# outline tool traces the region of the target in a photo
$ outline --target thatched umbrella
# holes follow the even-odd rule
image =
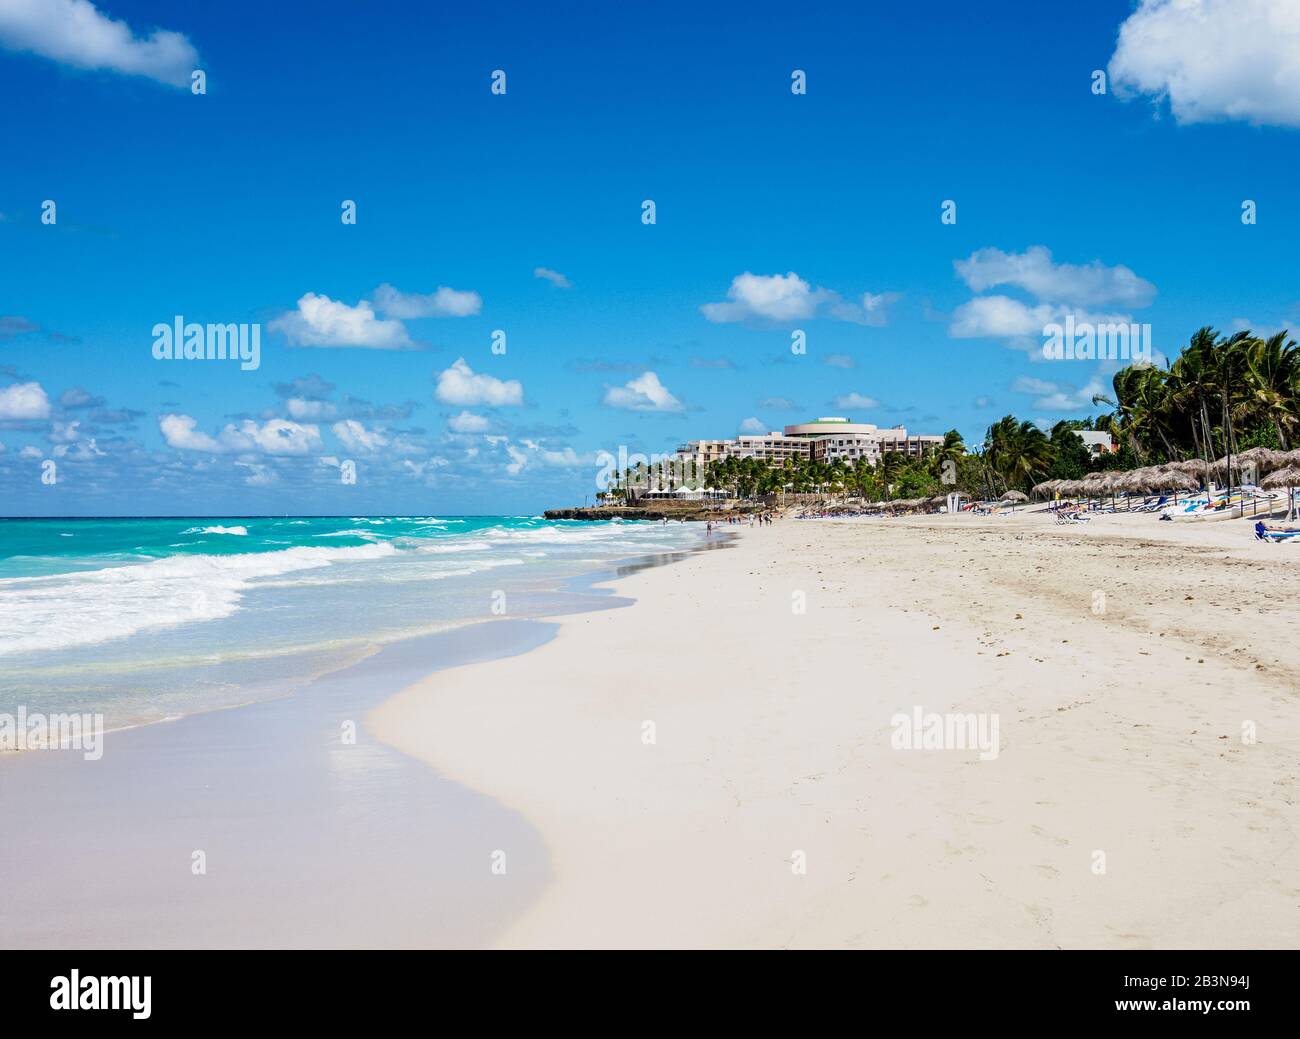
[[[1288,520],[1295,519],[1295,499],[1294,488],[1300,485],[1300,468],[1293,466],[1288,466],[1272,473],[1262,481],[1261,486],[1265,489],[1277,489],[1286,488],[1288,492]]]
[[[1214,467],[1202,458],[1191,458],[1170,463],[1167,468],[1188,474],[1202,481],[1206,480],[1212,471]]]
[[[1281,468],[1291,461],[1290,454],[1263,447],[1254,447],[1233,455],[1225,455],[1213,463],[1213,470],[1226,474],[1231,482],[1231,471],[1239,471],[1246,466],[1253,466],[1257,473],[1264,473]]]
[[[1172,490],[1174,494],[1174,502],[1177,503],[1177,494],[1179,490],[1192,491],[1199,489],[1200,485],[1198,480],[1184,471],[1172,467],[1157,474],[1153,480],[1159,490]]]
[[[1020,491],[1015,489],[1011,489],[1002,494],[1000,500],[1012,503],[1012,512],[1015,512],[1015,504],[1019,502],[1025,502],[1029,500],[1027,495]]]

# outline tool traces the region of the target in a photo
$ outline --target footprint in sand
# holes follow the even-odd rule
[[[1040,872],[1044,876],[1049,879],[1055,879],[1060,876],[1060,871],[1051,865],[1043,864],[1037,864],[1034,868]]]
[[[1030,825],[1029,830],[1035,835],[1051,841],[1060,846],[1068,846],[1069,840],[1065,838],[1055,836],[1048,833],[1040,827],[1036,825]]]

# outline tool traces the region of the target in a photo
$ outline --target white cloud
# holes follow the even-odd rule
[[[781,322],[812,317],[820,303],[826,299],[825,290],[814,289],[794,272],[769,276],[757,275],[747,271],[733,279],[727,295],[730,302],[707,303],[700,309],[709,321],[720,323],[756,319]]]
[[[373,452],[388,445],[388,438],[379,430],[369,430],[360,422],[353,419],[347,419],[334,424],[331,429],[335,436],[349,451],[363,453]]]
[[[536,267],[533,273],[535,278],[544,279],[559,288],[570,288],[571,284],[568,278],[563,274],[557,271],[544,267]]]
[[[81,438],[80,428],[80,421],[62,422],[56,420],[47,438],[53,443],[73,443]]]
[[[750,417],[745,419],[740,423],[739,432],[747,434],[761,434],[767,432],[766,426],[756,417]]]
[[[260,425],[255,420],[245,419],[238,423],[227,424],[217,438],[196,429],[197,421],[189,415],[166,414],[159,417],[159,429],[166,443],[174,448],[210,453],[235,452],[257,452],[274,455],[305,455],[321,449],[322,443],[318,428],[281,419],[272,419]]]
[[[267,466],[256,463],[244,461],[237,461],[235,465],[250,470],[249,475],[245,477],[244,484],[251,486],[268,486],[274,484],[279,480],[277,474]]]
[[[852,369],[857,368],[857,362],[852,356],[845,354],[830,354],[823,357],[823,362],[828,366],[845,369]]]
[[[222,431],[221,440],[233,450],[250,451],[256,450],[273,455],[305,455],[321,449],[322,443],[318,428],[281,419],[272,419],[261,425],[254,420],[244,419],[238,425],[228,424]]]
[[[1120,27],[1117,45],[1108,65],[1112,86],[1118,95],[1147,94],[1157,101],[1168,100],[1175,120],[1187,124],[1224,120],[1242,120],[1255,125],[1300,126],[1300,13],[1296,0],[1140,0],[1137,8]]]
[[[854,409],[865,410],[873,409],[879,406],[879,401],[868,396],[855,392],[851,392],[834,398],[833,407],[848,410]]]
[[[648,370],[642,375],[628,382],[623,387],[607,387],[603,400],[606,405],[627,410],[669,412],[682,410],[682,405],[661,383],[656,373]]]
[[[1067,306],[1043,304],[1029,305],[1006,296],[995,295],[975,298],[957,307],[953,312],[949,333],[954,338],[994,338],[1006,340],[1007,345],[1030,352],[1035,359],[1040,359],[1046,324],[1064,325],[1067,316],[1072,316],[1076,324],[1089,323],[1094,325],[1111,324],[1126,325],[1132,321],[1131,315],[1124,313],[1097,313]]]
[[[1035,298],[1031,302],[1001,294],[977,296],[953,309],[948,333],[954,338],[995,338],[1040,359],[1044,332],[1048,324],[1064,325],[1068,316],[1077,324],[1129,324],[1133,319],[1128,312],[1097,312],[1094,307],[1108,303],[1141,308],[1149,304],[1156,294],[1156,287],[1123,265],[1107,267],[1098,260],[1082,265],[1055,263],[1048,248],[1033,245],[1022,253],[1006,253],[993,247],[975,251],[969,258],[953,262],[958,275],[976,293],[1001,285],[1019,289]]]
[[[448,419],[448,428],[455,433],[469,434],[486,432],[490,424],[487,418],[468,411],[464,411]]]
[[[1085,386],[1077,388],[1031,377],[1019,377],[1011,382],[1010,389],[1014,392],[1035,395],[1036,399],[1032,403],[1032,408],[1059,413],[1064,412],[1068,413],[1086,411],[1092,408],[1092,397],[1097,394],[1108,393],[1108,388],[1095,375]]]
[[[1059,317],[1057,308],[1042,304],[1031,306],[1007,296],[996,295],[975,298],[954,309],[949,334],[956,338],[1009,338],[1042,336],[1044,325]]]
[[[306,347],[359,347],[377,349],[408,349],[414,346],[404,326],[400,321],[377,318],[370,303],[363,300],[353,307],[309,291],[298,300],[296,311],[287,312],[269,323],[270,329],[282,332],[291,344]]]
[[[860,303],[842,302],[834,303],[830,308],[830,315],[841,320],[869,326],[885,326],[888,320],[887,308],[900,299],[899,294],[890,292],[875,294],[868,292],[863,294]]]
[[[219,442],[208,434],[196,430],[197,420],[187,415],[166,414],[159,417],[159,429],[166,443],[173,448],[219,453],[223,448]]]
[[[36,420],[48,418],[50,411],[50,404],[46,393],[38,382],[15,383],[0,389],[0,420]]]
[[[835,291],[813,286],[792,271],[786,274],[757,275],[747,271],[733,279],[727,294],[729,301],[703,304],[700,309],[708,321],[717,323],[753,321],[782,323],[816,317],[823,307],[831,318],[860,324],[880,326],[887,323],[887,308],[900,298],[896,293],[864,293],[858,303],[843,300]]]
[[[1006,253],[993,247],[976,251],[968,259],[955,261],[954,265],[959,275],[974,292],[982,292],[992,287],[1009,286],[1022,289],[1041,301],[1088,305],[1118,304],[1137,307],[1147,306],[1155,296],[1155,286],[1138,276],[1127,266],[1106,267],[1097,259],[1086,265],[1056,264],[1046,246],[1032,246],[1023,253]]]
[[[38,448],[33,445],[26,445],[19,452],[20,457],[26,459],[41,459],[44,453]]]
[[[295,398],[286,399],[286,407],[291,418],[298,420],[326,420],[334,417],[337,410],[333,403],[326,401]]]
[[[483,302],[478,292],[456,290],[440,285],[432,294],[419,294],[403,293],[385,282],[374,291],[375,304],[379,311],[390,317],[404,320],[428,317],[461,317],[479,314]]]
[[[1014,379],[1009,388],[1014,392],[1043,395],[1057,392],[1059,388],[1056,383],[1036,378],[1023,376]]]
[[[580,454],[571,447],[549,450],[536,441],[525,439],[515,442],[504,436],[488,436],[483,439],[494,447],[504,451],[509,461],[505,463],[504,470],[508,475],[515,476],[531,465],[538,464],[551,467],[570,468],[596,465],[594,453]]]
[[[107,69],[125,74],[140,75],[174,86],[189,86],[191,73],[199,64],[198,54],[186,37],[178,32],[156,29],[149,36],[136,37],[125,22],[112,19],[98,11],[90,0],[3,0],[0,4],[0,44],[11,50],[29,51],[64,64],[85,69]]]
[[[442,403],[461,406],[509,406],[522,404],[523,398],[522,384],[517,380],[501,380],[491,376],[474,372],[462,357],[457,359],[450,367],[438,374],[435,396]]]

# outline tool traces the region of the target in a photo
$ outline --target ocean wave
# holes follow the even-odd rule
[[[110,641],[145,631],[225,618],[236,612],[241,598],[260,579],[347,562],[377,559],[397,552],[390,544],[336,548],[303,546],[270,552],[217,555],[176,555],[145,563],[42,576],[0,579],[0,655],[60,649]]]
[[[222,534],[236,536],[248,536],[247,528],[243,526],[208,526],[206,527],[193,527],[181,532],[184,534]]]

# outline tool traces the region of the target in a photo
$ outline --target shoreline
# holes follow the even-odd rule
[[[626,603],[595,585],[609,578],[675,562],[693,548],[604,560],[595,570],[562,579],[551,588],[555,606],[544,616],[490,618],[386,645],[287,694],[113,730],[104,758],[86,762],[80,752],[23,751],[0,756],[0,806],[12,828],[31,837],[0,846],[0,865],[12,895],[0,909],[0,942],[11,948],[276,948],[481,948],[542,889],[551,866],[537,832],[515,813],[370,737],[363,720],[367,710],[435,670],[528,652],[553,636],[553,617],[616,610]],[[513,849],[509,890],[493,882],[488,856],[500,844]],[[60,828],[44,825],[52,804],[59,804]],[[44,894],[52,887],[72,893],[53,905]],[[194,852],[203,851],[206,874],[192,872]],[[343,725],[355,727],[355,744],[343,737]],[[45,908],[35,915],[18,908],[38,904]]]
[[[1285,547],[1250,542],[1246,523],[1193,527],[1118,516],[1067,531],[1028,511],[994,518],[916,517],[875,524],[826,520],[741,530],[732,552],[699,554],[673,568],[609,586],[636,599],[630,608],[559,619],[557,636],[524,656],[442,671],[407,688],[372,711],[366,722],[377,737],[522,814],[550,849],[554,878],[497,939],[505,947],[1033,947],[1108,948],[1294,946],[1300,923],[1296,902],[1297,833],[1294,698],[1300,655],[1286,640],[1300,613],[1275,591],[1290,573]],[[992,714],[1001,720],[1001,754],[986,762],[973,752],[905,753],[890,748],[891,718],[914,710]],[[1236,737],[1248,721],[1260,734],[1251,746]],[[644,722],[655,723],[655,743],[643,742]]]

